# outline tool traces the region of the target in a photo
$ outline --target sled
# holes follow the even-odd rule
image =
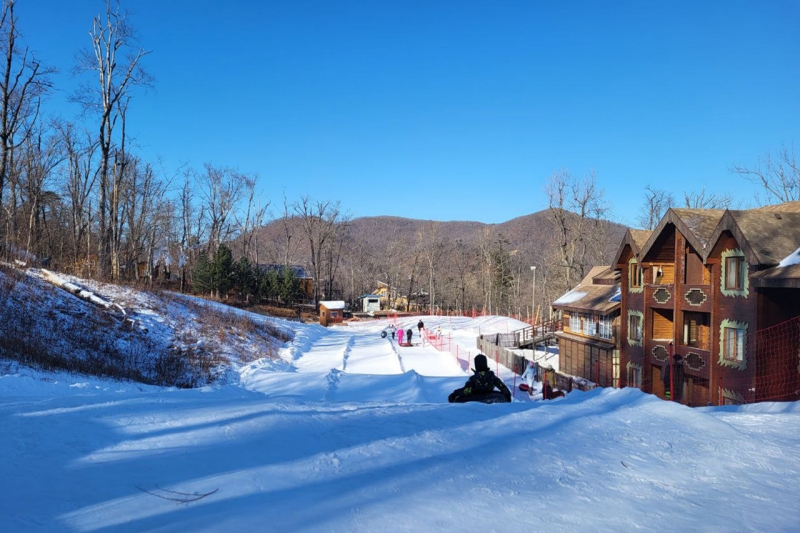
[[[530,389],[527,383],[520,383],[518,387],[520,391],[528,392]]]
[[[508,403],[508,402],[502,392],[494,391],[493,392],[480,394],[474,394],[467,396],[461,396],[461,395],[453,397],[453,395],[448,399],[450,403],[456,403],[479,402],[488,404],[497,403]]]
[[[398,343],[399,346],[406,347],[411,347],[412,345],[412,344],[408,342],[404,342],[402,343]]]

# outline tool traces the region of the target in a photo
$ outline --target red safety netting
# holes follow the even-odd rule
[[[727,372],[717,380],[719,403],[749,403],[767,401],[792,401],[800,399],[800,316],[792,319],[747,335],[746,343],[755,342],[755,372],[747,372],[748,376],[736,377]]]

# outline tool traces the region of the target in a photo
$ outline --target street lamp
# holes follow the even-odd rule
[[[536,311],[535,306],[535,292],[536,266],[531,266],[530,268],[532,272],[533,277],[532,300],[532,326],[535,326],[535,320],[536,316],[535,315]]]

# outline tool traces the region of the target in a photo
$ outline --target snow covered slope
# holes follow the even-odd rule
[[[262,359],[239,366],[240,378],[200,389],[180,390],[36,372],[0,361],[0,522],[3,531],[139,532],[144,531],[518,531],[800,531],[800,403],[766,404],[741,407],[689,409],[631,389],[576,392],[551,402],[531,401],[523,393],[511,404],[446,404],[446,394],[466,380],[463,361],[429,347],[402,348],[379,335],[386,323],[364,323],[332,328],[281,322],[279,326],[293,329],[294,340],[284,345],[276,359]],[[497,317],[452,320],[422,317],[430,328],[438,326],[473,352],[476,334],[511,331],[519,326]],[[512,373],[501,367],[501,376],[512,386]]]

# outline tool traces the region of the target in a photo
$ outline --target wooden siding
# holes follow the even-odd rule
[[[570,334],[559,334],[558,338],[559,350],[559,370],[563,373],[587,379],[604,387],[611,387],[615,386],[613,378],[613,359],[614,345],[605,346],[595,342],[587,342],[588,339],[577,338]]]

